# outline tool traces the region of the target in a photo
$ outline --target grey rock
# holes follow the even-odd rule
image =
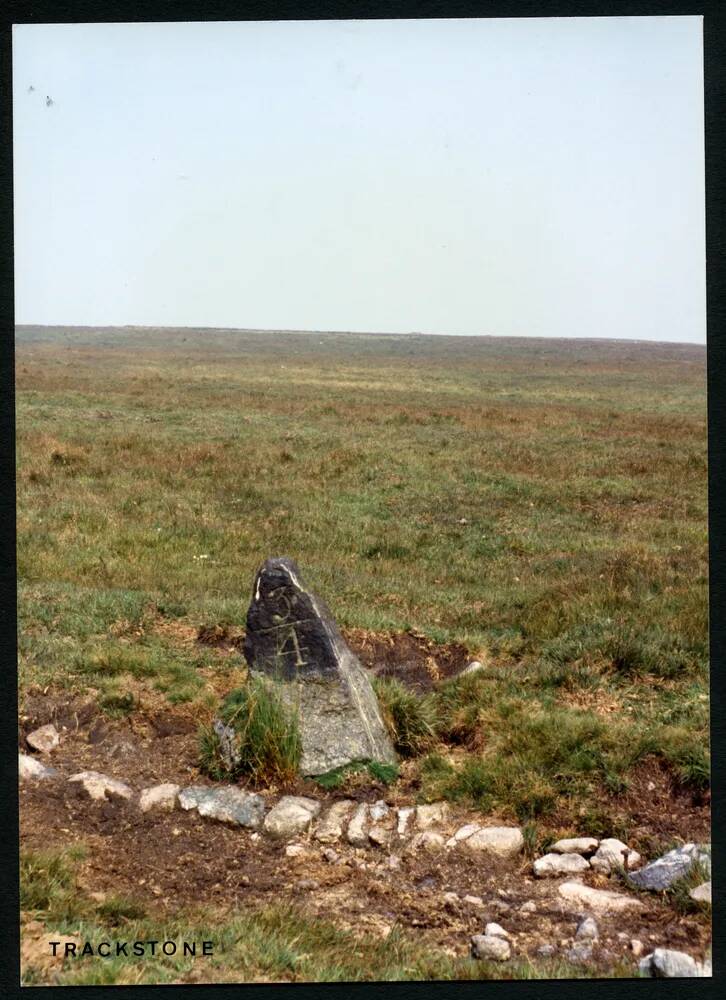
[[[445,821],[448,814],[448,805],[444,802],[440,802],[430,804],[417,806],[415,813],[415,824],[418,829],[423,830],[435,825],[440,824]]]
[[[499,924],[495,922],[488,922],[485,927],[485,936],[491,936],[500,937],[508,940],[510,937],[509,933]]]
[[[668,888],[676,881],[687,874],[694,862],[698,861],[705,865],[710,873],[710,852],[706,846],[691,843],[670,851],[658,859],[648,864],[630,876],[632,882],[640,888],[655,891],[662,891]]]
[[[302,745],[301,773],[305,775],[321,774],[356,760],[365,759],[394,764],[397,759],[369,679],[359,661],[346,644],[326,605],[303,584],[298,567],[291,559],[267,559],[256,575],[251,603],[248,611],[244,653],[252,672],[267,678],[274,684],[285,702],[298,713]]]
[[[264,814],[264,801],[260,795],[247,792],[234,786],[215,788],[200,786],[189,786],[181,791],[178,796],[179,804],[183,810],[197,809],[200,815],[223,822],[250,828],[257,828],[261,825]]]
[[[599,936],[599,931],[597,923],[592,917],[585,917],[578,925],[575,937],[581,939],[598,940]]]
[[[544,944],[537,948],[536,953],[538,956],[545,957],[550,957],[556,954],[557,949],[554,945],[550,944]]]
[[[377,822],[387,816],[389,812],[389,806],[382,800],[378,800],[370,806],[370,817],[373,822]]]
[[[132,790],[129,786],[122,782],[95,771],[83,771],[69,777],[69,782],[80,783],[89,797],[95,800],[102,800],[115,798],[130,799],[133,794]]]
[[[661,948],[656,948],[652,953],[644,957],[639,963],[639,968],[641,975],[659,978],[693,978],[703,974],[695,960],[687,954],[676,950]]]
[[[494,961],[505,961],[509,959],[511,954],[511,948],[509,942],[505,939],[501,937],[493,935],[476,935],[471,938],[471,953],[473,958]]]
[[[420,849],[428,851],[434,851],[442,849],[445,845],[445,841],[443,836],[433,831],[427,830],[417,832],[408,844],[408,851],[414,853]]]
[[[520,907],[520,912],[525,913],[532,913],[537,912],[537,906],[535,901],[530,899],[524,902]]]
[[[484,905],[483,899],[481,897],[473,895],[466,895],[462,898],[461,902],[469,906],[472,906],[476,908],[482,908]],[[489,933],[488,926],[484,933]]]
[[[340,860],[340,855],[331,847],[325,847],[322,851],[322,855],[326,861],[332,864],[337,864]]]
[[[33,731],[26,736],[27,743],[34,749],[43,753],[49,753],[59,745],[60,738],[55,726],[51,724],[47,724]]]
[[[397,825],[396,832],[399,837],[403,837],[406,835],[411,817],[415,811],[413,807],[404,807],[397,810]]]
[[[291,843],[286,845],[285,852],[286,857],[292,858],[309,857],[309,852],[305,845],[300,843]]]
[[[587,942],[581,942],[575,944],[565,952],[565,958],[570,962],[574,964],[585,964],[592,959],[593,947],[591,943]]]
[[[226,724],[218,718],[213,721],[213,729],[218,738],[219,744],[219,751],[225,765],[229,771],[233,771],[239,763],[241,758],[239,747],[239,737],[235,730],[232,726]]]
[[[463,847],[473,852],[484,852],[504,858],[512,857],[520,852],[525,842],[520,827],[484,827],[473,833],[462,841]]]
[[[368,843],[369,806],[365,803],[360,803],[356,808],[349,822],[347,832],[347,839],[350,844],[356,847],[365,847]]]
[[[319,821],[314,833],[314,838],[323,843],[333,843],[338,841],[342,835],[345,822],[356,804],[351,800],[339,800],[331,805],[327,812]]]
[[[283,796],[264,818],[264,829],[269,835],[279,839],[287,839],[305,831],[310,827],[312,821],[320,811],[322,805],[316,799],[298,796]]]
[[[565,908],[579,909],[593,912],[598,914],[622,912],[628,910],[643,909],[643,904],[639,899],[609,890],[596,889],[576,881],[568,881],[558,886],[558,894],[562,901]]]
[[[578,838],[567,838],[559,840],[551,846],[550,852],[566,854],[571,853],[582,855],[589,855],[596,851],[599,845],[599,839],[588,837],[580,837]]]
[[[712,904],[712,896],[711,881],[709,880],[690,890],[689,895],[691,899],[697,902]]]
[[[627,868],[629,870],[636,867],[642,859],[636,851],[629,849],[625,843],[615,838],[608,838],[600,841],[599,847],[590,860],[590,864],[593,869],[603,874],[609,874],[615,870]]]
[[[369,841],[379,847],[387,847],[391,842],[393,835],[393,829],[377,824],[371,827],[369,831]]]
[[[55,777],[59,774],[56,769],[45,765],[33,757],[19,752],[19,779],[21,782],[38,780],[48,780]]]
[[[560,875],[577,874],[589,869],[589,862],[579,854],[565,853],[566,854],[549,853],[534,861],[533,866],[534,875],[538,878],[555,877]]]

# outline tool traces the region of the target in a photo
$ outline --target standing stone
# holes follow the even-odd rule
[[[286,558],[267,559],[257,574],[247,618],[244,653],[252,672],[278,683],[283,700],[298,712],[302,747],[301,772],[304,776],[321,774],[356,760],[370,760],[395,764],[396,755],[384,724],[374,692],[361,664],[346,644],[325,604],[303,584],[296,563]]]

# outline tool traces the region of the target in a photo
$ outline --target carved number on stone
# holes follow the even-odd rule
[[[302,656],[303,649],[301,648],[294,626],[291,625],[281,638],[278,645],[276,657],[279,661],[284,661],[284,657],[290,654],[295,654],[295,666],[299,668],[305,666],[306,662]]]

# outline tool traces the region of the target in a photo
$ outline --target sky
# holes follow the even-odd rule
[[[702,21],[700,17],[607,18],[21,25],[13,28],[15,253],[16,323],[23,324],[169,326],[617,338],[705,343],[705,258]]]

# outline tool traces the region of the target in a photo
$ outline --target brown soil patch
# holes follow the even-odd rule
[[[344,630],[344,636],[351,648],[365,666],[376,676],[396,679],[413,690],[420,692],[429,691],[439,682],[455,676],[471,662],[472,657],[463,645],[455,643],[440,645],[418,633],[406,632],[387,634],[374,633],[359,629]]]

